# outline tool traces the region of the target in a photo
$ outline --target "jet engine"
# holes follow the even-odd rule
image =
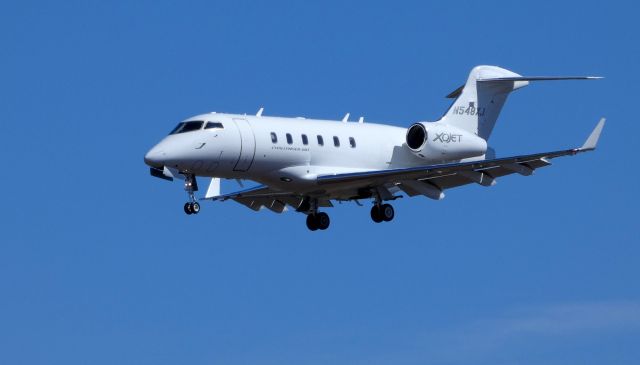
[[[485,140],[472,133],[450,125],[436,122],[418,122],[408,128],[406,136],[406,143],[409,149],[417,156],[424,159],[433,160],[456,160],[484,155],[487,149],[487,144]]]

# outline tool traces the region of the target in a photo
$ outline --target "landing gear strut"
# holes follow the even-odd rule
[[[194,175],[190,174],[186,174],[185,177],[184,190],[188,193],[189,197],[189,202],[185,203],[184,208],[184,212],[188,215],[194,214],[198,214],[200,210],[200,204],[196,201],[195,197],[194,192],[198,190],[197,182]]]

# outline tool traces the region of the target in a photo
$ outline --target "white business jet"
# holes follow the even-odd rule
[[[280,214],[288,206],[306,215],[306,225],[311,231],[328,229],[330,222],[329,215],[319,210],[333,206],[333,202],[372,199],[371,218],[375,223],[392,221],[395,209],[387,203],[405,194],[411,197],[421,195],[437,200],[444,199],[444,190],[472,183],[493,187],[499,177],[511,174],[530,175],[537,169],[549,165],[552,158],[594,150],[606,120],[601,119],[582,147],[550,152],[495,158],[487,144],[498,116],[510,92],[526,86],[532,81],[582,79],[595,79],[600,77],[525,77],[497,66],[476,66],[470,73],[467,82],[446,97],[456,99],[443,116],[435,122],[417,122],[407,128],[388,125],[348,121],[349,113],[340,121],[263,116],[262,109],[255,115],[244,115],[212,113],[195,116],[179,123],[174,130],[147,153],[144,159],[153,176],[168,180],[182,179],[190,200],[183,206],[186,214],[198,214],[201,208],[194,194],[198,189],[196,177],[212,178],[203,200],[233,200],[257,211],[263,207]],[[220,194],[220,178],[255,181],[262,185],[232,193]]]

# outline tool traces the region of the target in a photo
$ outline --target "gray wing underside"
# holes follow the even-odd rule
[[[399,190],[410,196],[422,195],[435,199],[441,199],[445,190],[469,184],[479,184],[483,186],[493,186],[497,178],[512,174],[530,176],[536,169],[551,165],[550,159],[594,150],[605,122],[603,117],[582,147],[564,150],[477,161],[381,170],[366,171],[354,173],[324,175],[318,176],[317,182],[321,190],[314,195],[321,207],[331,207],[331,199],[346,200],[362,198],[360,192],[375,190],[386,193],[381,195],[386,199],[391,199]],[[278,213],[283,212],[287,205],[298,208],[306,197],[299,193],[278,191],[264,185],[253,188],[212,198],[212,200],[233,200],[257,211],[264,207]]]
[[[209,198],[208,200],[219,200],[217,201],[233,200],[255,211],[265,208],[277,213],[285,212],[287,205],[297,209],[302,203],[305,198],[303,195],[292,192],[284,191],[279,191],[265,185],[261,185],[253,188]],[[331,207],[333,206],[329,198],[318,197],[318,205],[321,207]]]

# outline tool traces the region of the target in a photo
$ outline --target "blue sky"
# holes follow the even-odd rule
[[[402,2],[312,2],[22,1],[0,4],[0,151],[3,158],[0,257],[0,362],[8,364],[426,364],[601,364],[635,364],[640,356],[640,250],[637,229],[638,171],[634,168],[638,133],[637,91],[640,54],[635,2]],[[501,156],[579,146],[602,115],[609,118],[597,152],[560,159],[531,177],[506,176],[493,188],[470,186],[448,191],[445,200],[400,199],[393,224],[373,225],[367,208],[345,203],[330,210],[332,225],[328,231],[309,233],[300,214],[255,213],[234,202],[206,203],[200,215],[186,217],[181,209],[186,197],[181,186],[150,177],[142,155],[181,119],[207,111],[253,113],[263,105],[266,114],[340,119],[345,114],[402,126],[439,117],[450,102],[443,97],[460,85],[476,64],[496,64],[526,75],[605,75],[601,81],[538,83],[512,94],[489,141]],[[239,188],[234,182],[223,182],[225,192]]]

